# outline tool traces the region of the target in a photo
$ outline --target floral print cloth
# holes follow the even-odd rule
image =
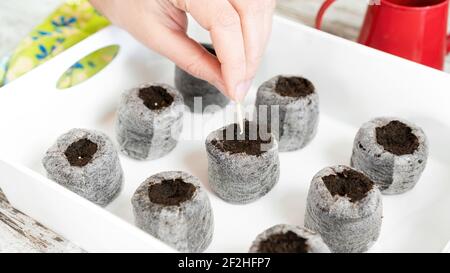
[[[119,51],[119,46],[115,45],[111,45],[97,50],[78,61],[73,65],[62,75],[58,81],[57,86],[58,89],[62,89],[69,88],[88,79],[100,71],[107,65],[112,61]]]
[[[87,0],[68,0],[48,17],[45,21],[34,29],[19,45],[10,56],[3,58],[0,62],[0,87],[10,82],[43,63],[108,25],[110,24],[107,19],[97,12]],[[78,62],[64,74],[69,77],[77,77],[76,73],[80,73],[86,78],[96,73],[102,65],[97,63],[106,60],[110,60],[111,56],[102,57],[92,53],[88,58],[83,59],[83,63]],[[70,87],[71,79],[61,79],[60,83],[62,87]],[[107,49],[104,54],[114,54],[118,53]],[[98,51],[97,54],[102,54],[102,51]]]

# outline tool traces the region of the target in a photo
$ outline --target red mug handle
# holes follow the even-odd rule
[[[450,35],[448,35],[447,38],[447,54],[450,54]]]
[[[322,5],[319,10],[316,17],[315,23],[315,27],[320,30],[321,29],[322,21],[324,15],[326,11],[335,1],[336,0],[326,0]],[[449,42],[450,40],[450,35],[449,37]],[[448,49],[450,50],[450,46]]]

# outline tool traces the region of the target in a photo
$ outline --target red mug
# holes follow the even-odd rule
[[[365,18],[358,40],[359,43],[414,61],[441,70],[444,68],[444,63],[446,55],[450,52],[450,38],[447,34],[448,6],[449,0],[371,0],[367,10]],[[335,0],[326,0],[321,7],[316,18],[316,28],[320,29],[323,16],[325,12]]]

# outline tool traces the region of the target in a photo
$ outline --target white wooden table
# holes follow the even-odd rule
[[[6,198],[0,190],[0,252],[81,252],[81,249],[71,243],[15,209],[7,202]],[[356,39],[360,25],[361,25],[366,7],[366,1],[356,0],[340,0],[334,5],[326,15],[323,25],[324,30],[339,36],[352,40]],[[295,19],[308,25],[313,25],[316,12],[323,0],[278,0],[278,12]],[[449,71],[450,65],[450,58],[447,58],[447,71]],[[49,0],[53,2],[60,0]]]

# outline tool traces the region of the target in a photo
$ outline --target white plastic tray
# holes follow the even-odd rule
[[[0,187],[14,206],[88,251],[173,251],[171,248],[134,227],[130,199],[137,186],[149,176],[161,171],[182,170],[199,177],[208,191],[215,216],[215,233],[209,252],[246,252],[255,236],[268,227],[281,223],[302,225],[308,187],[312,176],[325,166],[349,163],[353,140],[359,125],[376,116],[398,116],[413,121],[423,127],[430,141],[430,159],[421,180],[414,190],[402,195],[384,197],[384,216],[381,236],[371,251],[384,252],[441,252],[450,238],[450,106],[450,75],[377,51],[276,16],[270,45],[247,102],[253,105],[256,87],[265,80],[279,73],[300,74],[312,80],[316,86],[321,100],[321,117],[318,134],[312,143],[302,151],[281,154],[281,175],[279,183],[267,196],[250,205],[238,206],[225,203],[209,190],[207,178],[207,162],[203,139],[185,140],[192,132],[198,133],[201,128],[186,124],[182,140],[171,154],[156,161],[139,162],[120,156],[125,172],[125,184],[122,193],[106,210],[96,206],[47,179],[40,161],[46,150],[60,134],[75,127],[98,129],[106,132],[114,139],[115,111],[120,94],[126,89],[148,81],[173,83],[173,64],[142,46],[124,32],[114,27],[105,29],[0,90]],[[70,65],[88,53],[109,44],[119,44],[121,48],[119,55],[105,70],[86,82],[67,90],[57,90],[55,86],[58,78]],[[224,125],[219,113],[208,121],[202,132],[204,137],[211,130]],[[208,35],[192,23],[191,35],[200,41],[208,41]],[[186,113],[186,120],[197,122],[200,116]]]

